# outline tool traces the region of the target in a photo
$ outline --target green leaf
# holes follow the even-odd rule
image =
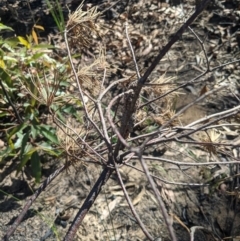
[[[25,37],[18,36],[18,38],[19,42],[23,45],[28,49],[30,49],[31,45],[29,41],[24,38]]]
[[[56,48],[52,45],[46,44],[39,44],[35,46],[34,45],[33,49],[51,49]]]
[[[189,155],[192,156],[197,162],[197,157],[192,150],[189,149],[188,152]]]
[[[6,157],[10,155],[12,151],[12,150],[8,145],[8,147],[1,151],[0,154],[0,164],[2,160]]]
[[[17,169],[17,175],[27,163],[30,159],[32,155],[32,154],[38,149],[34,148],[33,147],[30,143],[28,146],[27,144],[26,151],[20,161],[20,163]]]
[[[63,32],[65,28],[64,18],[63,13],[63,11],[60,4],[58,0],[55,1],[57,2],[55,2],[57,5],[55,8],[50,1],[51,0],[46,0],[46,2],[53,18],[60,32]]]
[[[0,80],[7,84],[11,89],[13,86],[13,82],[11,78],[8,74],[4,69],[0,68]]]
[[[115,144],[116,142],[117,144],[117,139],[118,141],[117,137],[112,137],[111,140],[111,142]]]
[[[34,140],[35,139],[36,139],[38,131],[35,127],[35,125],[31,125],[31,134]]]
[[[23,107],[25,107],[25,108],[31,105],[27,102],[25,102],[24,104],[23,102]]]
[[[42,135],[53,143],[55,144],[59,144],[58,138],[57,137],[55,133],[52,133],[52,130],[47,129],[46,127],[42,125],[42,126],[39,127],[39,130]]]
[[[2,24],[1,22],[0,24],[0,31],[3,30],[15,31],[12,29],[12,28]]]
[[[42,56],[43,60],[43,62],[45,65],[51,67],[49,66],[53,64],[56,65],[56,63],[57,63],[55,59],[51,58],[49,55],[44,53]]]
[[[35,176],[35,180],[38,184],[40,182],[41,174],[41,164],[39,155],[37,151],[36,151],[32,154],[31,159],[31,167],[34,178]]]
[[[154,131],[158,129],[158,127],[154,125],[149,126],[147,127],[147,131],[145,132],[150,133],[153,131]]]
[[[20,158],[22,158],[26,150],[27,143],[29,139],[30,131],[26,132],[28,133],[25,133],[22,139],[22,143],[21,147]]]
[[[5,39],[1,41],[0,40],[0,44],[3,44],[3,47],[7,48],[10,52],[14,52],[14,49],[11,48],[15,48],[19,43],[19,41],[17,37],[12,37],[10,38]]]
[[[19,135],[17,135],[18,137],[15,143],[14,142],[14,147],[15,149],[19,149],[22,145],[22,140],[24,136],[22,133],[19,133]]]
[[[42,150],[50,155],[58,157],[62,154],[63,150],[61,150],[54,148],[50,145],[48,144],[50,143],[44,142],[40,144],[38,144],[38,148]]]
[[[68,114],[72,114],[76,112],[76,110],[73,105],[69,104],[67,104],[63,107],[65,108],[62,108],[63,111]]]
[[[13,128],[9,135],[8,136],[8,140],[10,140],[12,136],[18,132],[19,132],[26,128],[28,126],[24,123],[23,123],[21,124],[20,124]]]
[[[0,61],[0,68],[5,69],[6,69],[6,67],[5,63],[1,58]]]
[[[9,56],[5,56],[2,58],[6,61],[14,63],[18,63],[19,61],[17,58]]]
[[[41,52],[39,53],[33,54],[30,59],[28,59],[26,63],[29,64],[32,62],[36,61],[37,60],[43,56],[45,54]]]
[[[17,93],[17,97],[18,96],[21,98],[26,97],[26,94],[21,93]]]
[[[10,115],[9,111],[3,111],[0,113],[0,117],[3,117],[10,116]]]
[[[0,189],[0,192],[7,196],[12,198],[13,199],[17,201],[21,201],[21,200],[15,197],[15,196],[8,193]]]

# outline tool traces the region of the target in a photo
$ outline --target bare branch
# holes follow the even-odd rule
[[[154,239],[149,233],[146,229],[140,218],[137,213],[134,207],[132,202],[131,201],[127,191],[122,180],[121,174],[120,174],[116,161],[115,164],[115,168],[118,178],[119,181],[124,194],[130,208],[134,217],[135,217],[139,225],[143,232],[149,240],[154,240]]]
[[[143,84],[146,82],[149,76],[161,60],[169,50],[175,42],[177,42],[183,33],[197,17],[205,8],[211,1],[212,0],[203,0],[199,6],[189,19],[185,22],[182,26],[174,35],[168,43],[160,52],[151,65],[144,74],[139,81],[140,82]]]
[[[135,67],[136,72],[137,74],[138,80],[141,78],[137,62],[136,60],[134,51],[132,46],[131,41],[128,34],[128,24],[126,21],[125,26],[125,31],[128,42],[131,52],[133,60]]]
[[[85,216],[88,212],[92,205],[95,201],[99,194],[103,185],[107,182],[113,171],[113,169],[107,168],[105,168],[100,175],[98,179],[92,188],[88,195],[77,214],[74,219],[66,235],[63,240],[64,241],[71,241],[73,240],[75,235]]]
[[[156,187],[155,183],[154,183],[153,179],[150,174],[147,166],[141,154],[142,153],[138,153],[138,157],[141,163],[143,169],[150,184],[157,200],[162,212],[164,219],[170,235],[172,241],[177,241],[175,233],[171,224],[170,221],[169,214],[168,216],[167,211],[163,202],[160,194]]]

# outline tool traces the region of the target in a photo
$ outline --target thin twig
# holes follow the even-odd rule
[[[177,241],[177,239],[173,228],[171,224],[169,214],[168,216],[167,211],[163,202],[160,194],[154,182],[152,177],[151,176],[147,166],[140,152],[138,153],[138,157],[141,163],[143,169],[149,182],[157,200],[162,212],[166,225],[170,235],[172,241]]]
[[[87,154],[87,151],[83,149],[86,147],[87,147],[89,151],[91,151],[93,153],[105,163],[107,163],[107,161],[104,157],[100,155],[85,141],[82,138],[75,130],[60,120],[59,118],[55,117],[54,116],[53,121],[67,136],[72,139],[77,146],[79,146],[83,152]],[[63,126],[64,126],[73,132],[77,137],[76,139],[72,137],[73,136],[67,134],[59,123],[56,122],[59,121]],[[79,145],[79,139],[81,142],[82,146]],[[57,121],[56,120],[57,118]]]
[[[128,90],[130,91],[127,91],[116,96],[112,99],[107,107],[107,117],[110,124],[114,132],[117,136],[121,142],[125,147],[130,148],[130,145],[126,142],[124,138],[118,130],[116,126],[114,124],[111,117],[111,111],[112,107],[117,100],[118,99],[122,98],[125,95],[131,92],[132,92],[132,90]]]
[[[174,35],[164,48],[163,48],[154,60],[151,65],[144,74],[139,81],[140,82],[143,84],[145,84],[149,76],[161,60],[169,50],[175,42],[177,42],[182,35],[183,33],[198,16],[211,1],[212,0],[203,0],[200,5],[196,10],[181,27]]]
[[[200,44],[204,54],[206,61],[206,66],[207,66],[206,70],[208,73],[210,69],[210,65],[209,60],[207,54],[207,52],[205,46],[202,41],[192,28],[189,26],[188,28],[194,35],[197,39]]]
[[[196,99],[187,105],[179,111],[168,121],[162,125],[159,129],[160,133],[161,131],[161,130],[168,126],[171,123],[179,116],[195,104],[206,98],[208,96],[213,94],[213,93],[218,91],[222,89],[227,86],[221,86],[217,88],[207,92]]]
[[[137,75],[139,81],[141,77],[140,74],[138,66],[135,55],[131,42],[131,41],[128,34],[128,24],[129,23],[125,22],[125,31],[128,42],[132,56],[135,67],[135,68]]]
[[[154,240],[154,239],[149,233],[146,229],[140,218],[137,213],[129,196],[124,184],[122,180],[121,173],[120,175],[119,169],[116,162],[115,163],[115,168],[118,178],[119,181],[123,191],[125,197],[127,201],[131,211],[132,211],[132,213],[136,220],[143,232],[149,240]]]
[[[229,110],[214,114],[203,118],[186,126],[187,127],[191,128],[189,132],[184,133],[177,136],[178,132],[168,129],[164,132],[158,137],[154,139],[148,138],[150,139],[145,145],[145,147],[155,144],[158,144],[164,142],[169,142],[175,140],[177,139],[175,138],[180,138],[187,137],[194,133],[204,129],[209,126],[223,119],[229,118],[231,116],[235,115],[240,112],[240,105]],[[191,126],[196,124],[199,122],[207,122],[203,120],[208,120],[216,116],[220,116],[218,118],[211,121],[209,121],[205,124],[195,129],[192,129]],[[159,135],[159,131],[155,131],[150,134],[142,135],[138,137],[134,138],[134,140],[136,140],[142,138],[146,139],[146,137],[149,137]],[[183,128],[178,131],[183,132]],[[133,141],[133,137],[132,139],[129,139],[129,141]]]
[[[158,157],[144,156],[142,157],[146,160],[153,160],[157,161],[164,162],[176,165],[177,166],[202,166],[219,165],[224,165],[235,164],[239,164],[239,161],[220,162],[199,162],[195,163],[187,162],[183,162],[175,161],[164,158]],[[138,159],[138,156],[133,156],[132,159]]]
[[[158,144],[166,142],[174,141],[174,140],[176,141],[181,138],[188,137],[196,132],[203,130],[208,126],[221,120],[229,117],[236,114],[236,112],[234,113],[230,113],[228,114],[213,120],[213,121],[210,122],[205,124],[204,125],[190,131],[182,134],[179,134],[177,137],[177,132],[174,131],[167,134],[164,134],[157,138],[150,140],[145,146],[145,147],[150,146],[154,144]]]
[[[152,174],[150,174],[153,178],[158,180],[164,183],[169,184],[177,185],[186,186],[191,186],[195,187],[208,186],[208,184],[202,183],[187,183],[179,182],[169,181],[165,179],[159,177]],[[140,172],[145,174],[145,172],[144,171],[140,169],[135,166],[133,166],[127,163],[125,163],[125,165]]]
[[[225,111],[220,112],[213,114],[210,115],[202,118],[191,123],[186,126],[187,127],[192,127],[202,122],[204,122],[208,121],[208,120],[218,116],[222,116],[226,114],[233,113],[236,111],[240,111],[240,105],[237,106],[232,108]]]
[[[103,139],[104,140],[105,140],[107,144],[107,142],[103,134],[98,127],[95,122],[91,119],[87,110],[86,104],[85,103],[83,94],[79,79],[73,63],[70,51],[69,44],[68,46],[67,31],[68,33],[67,29],[65,29],[64,34],[64,38],[66,45],[67,50],[69,59],[74,76],[78,87],[78,90],[80,94],[80,98],[82,102],[83,108],[85,112],[87,118],[90,122],[95,128],[96,130]]]
[[[205,229],[201,226],[194,226],[190,228],[190,241],[194,241],[194,234],[197,229]]]
[[[218,66],[211,69],[210,72],[212,72],[218,69],[226,66],[232,64],[240,62],[240,59],[236,59],[238,60],[231,61],[224,64]]]
[[[163,125],[156,131],[149,134],[140,135],[133,140],[135,140],[143,138],[145,139],[144,143],[141,145],[145,146],[148,142],[148,144],[152,143],[151,140],[153,137],[161,133],[162,135],[162,132],[164,129],[165,128],[179,116],[188,109],[195,104],[200,101],[204,99],[208,96],[221,89],[225,87],[223,86],[218,87],[220,88],[214,89],[212,90],[207,92],[190,103],[183,108],[178,112],[168,121]],[[201,119],[204,119],[205,121],[209,118],[207,117],[205,117]],[[186,126],[187,127],[191,127],[192,125],[192,123]],[[177,132],[171,132],[171,135],[173,135]],[[240,106],[238,107],[239,109],[240,107]],[[197,123],[199,121],[198,119]],[[169,134],[168,137],[170,137]],[[147,139],[145,138],[148,137]]]

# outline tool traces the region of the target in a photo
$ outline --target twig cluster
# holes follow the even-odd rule
[[[155,182],[158,180],[165,183],[177,185],[198,186],[203,186],[203,183],[186,183],[169,181],[150,173],[147,163],[150,160],[174,164],[178,167],[189,166],[204,166],[216,164],[220,165],[233,164],[238,164],[238,160],[225,163],[220,162],[188,163],[190,162],[175,161],[164,158],[143,155],[145,151],[153,146],[173,142],[187,143],[202,146],[223,146],[228,144],[209,141],[193,140],[192,134],[202,131],[206,131],[212,128],[217,128],[216,124],[222,120],[238,114],[240,110],[240,105],[226,111],[210,115],[184,126],[170,126],[183,113],[193,105],[225,87],[225,86],[208,91],[197,98],[191,103],[186,106],[175,113],[158,128],[148,133],[143,132],[134,138],[130,136],[136,126],[140,125],[141,121],[136,122],[136,114],[140,111],[186,86],[197,81],[208,73],[224,67],[227,63],[211,69],[206,50],[202,41],[190,26],[197,17],[204,9],[211,0],[204,0],[198,5],[197,9],[175,34],[164,48],[163,47],[150,66],[141,76],[129,35],[127,22],[125,26],[126,37],[131,51],[136,73],[136,80],[129,83],[127,78],[115,81],[110,84],[106,83],[107,64],[101,61],[101,68],[96,65],[95,70],[99,67],[102,71],[102,80],[96,80],[93,75],[89,77],[88,81],[92,79],[93,83],[102,83],[96,87],[100,90],[98,95],[92,95],[90,90],[83,87],[84,79],[78,72],[72,58],[71,49],[73,44],[79,44],[86,48],[89,46],[90,31],[97,31],[93,21],[98,15],[95,10],[91,10],[89,14],[85,13],[79,8],[74,14],[70,15],[69,21],[65,30],[64,37],[73,74],[73,78],[77,85],[79,96],[83,106],[85,124],[83,133],[75,133],[73,140],[79,148],[84,152],[81,156],[82,160],[85,156],[97,165],[102,165],[103,170],[82,206],[79,210],[66,235],[63,241],[72,241],[84,218],[93,204],[101,190],[102,186],[107,182],[113,172],[116,172],[120,184],[133,215],[144,233],[149,240],[155,240],[147,230],[137,213],[125,187],[119,169],[124,165],[136,169],[146,175],[160,208],[170,235],[172,241],[176,241],[177,239],[171,223],[168,211],[163,201],[160,193]],[[148,86],[148,78],[152,72],[169,50],[179,39],[185,30],[189,30],[196,38],[200,44],[206,60],[206,70],[198,76],[157,96],[144,102],[140,101],[145,87]],[[8,240],[15,230],[31,205],[40,194],[49,184],[58,175],[73,163],[66,162],[66,164],[57,170],[45,181],[31,198],[26,203],[22,211],[14,223],[5,236],[4,241]],[[106,109],[106,97],[114,86],[118,86],[126,81],[128,82],[122,92],[111,99],[107,104]],[[128,163],[133,159],[137,159],[141,163],[142,169],[132,166]],[[194,234],[195,230],[204,227],[192,227],[190,233],[191,240],[194,240]],[[72,128],[55,119],[56,123],[61,127]],[[234,63],[240,60],[235,60],[230,63]],[[229,146],[235,146],[231,142]],[[87,34],[82,33],[86,30]],[[219,127],[225,124],[220,124]],[[75,154],[75,157],[80,157]]]

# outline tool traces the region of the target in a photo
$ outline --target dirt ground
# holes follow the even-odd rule
[[[238,125],[224,128],[218,137],[225,143],[234,143],[233,147],[219,147],[214,154],[210,155],[205,148],[185,143],[174,142],[157,146],[149,150],[148,154],[180,162],[211,162],[216,161],[225,162],[227,165],[195,166],[181,166],[146,159],[148,166],[153,175],[160,177],[164,181],[156,180],[157,186],[166,206],[179,241],[190,241],[190,231],[196,228],[193,241],[229,240],[234,241],[240,240],[239,166],[226,163],[232,160],[240,160],[240,129]],[[195,1],[187,1],[183,3],[159,1],[130,0],[128,1],[87,1],[85,7],[98,5],[99,10],[105,11],[98,21],[101,26],[102,41],[106,46],[106,57],[112,70],[108,77],[110,81],[134,74],[134,67],[124,31],[124,24],[128,18],[129,31],[140,69],[146,69],[162,47],[166,44],[173,34],[195,10]],[[10,239],[12,241],[41,241],[62,240],[75,215],[101,172],[102,168],[90,164],[86,166],[79,166],[61,174],[33,204],[26,216]],[[75,241],[106,240],[147,240],[137,223],[130,210],[117,180],[117,176],[113,174],[94,204],[77,233]],[[222,0],[211,4],[193,24],[192,28],[204,44],[212,67],[240,58],[240,3],[236,0]],[[196,99],[204,88],[210,89],[227,83],[228,87],[187,110],[180,118],[181,124],[188,124],[206,115],[239,105],[240,91],[240,63],[234,63],[204,76],[202,81],[190,84],[182,91],[177,100],[176,109],[181,108]],[[157,240],[166,241],[170,240],[166,226],[156,199],[144,174],[139,171],[140,165],[137,160],[121,168],[121,173],[128,192],[138,213],[150,234]],[[180,84],[193,78],[204,71],[206,65],[202,48],[195,36],[188,30],[173,47],[150,76],[151,81],[160,76],[175,77],[176,83]],[[0,166],[0,239],[18,215],[27,199],[37,188],[27,169],[16,177],[15,164],[10,162],[8,166]],[[4,0],[0,5],[2,15],[6,21],[16,27],[14,20],[8,13],[17,11],[21,18],[19,5],[23,7],[22,12],[27,12],[28,6],[18,2]],[[62,160],[49,160],[43,166],[43,180],[62,164]],[[29,2],[44,26],[43,16],[49,15],[41,10],[34,0]],[[99,40],[93,36],[92,54],[98,54]],[[30,15],[26,22],[21,21],[21,26],[26,32],[29,28],[31,19]],[[49,36],[54,40],[54,31],[49,27]],[[239,116],[228,121],[239,124]],[[79,1],[73,1],[71,7],[75,8]],[[6,9],[4,4],[8,3],[11,8]],[[118,94],[118,88],[112,92]]]

